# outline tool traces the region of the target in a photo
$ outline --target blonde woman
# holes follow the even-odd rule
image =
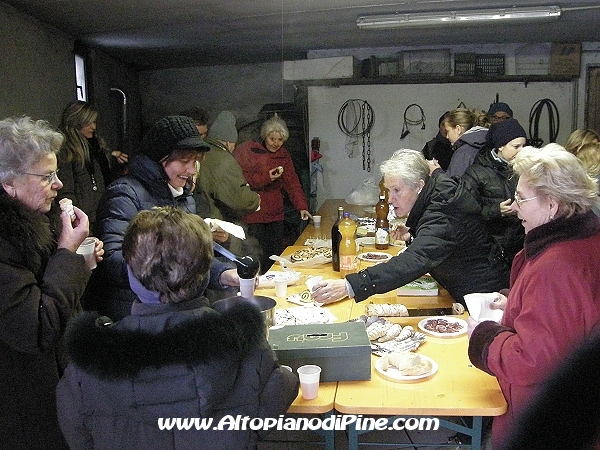
[[[570,134],[565,143],[564,148],[571,153],[577,156],[580,149],[583,145],[591,143],[598,143],[600,140],[600,136],[594,131],[590,129],[577,129]]]
[[[128,162],[128,155],[119,151],[110,151],[103,140],[96,133],[96,121],[99,113],[88,103],[83,101],[73,101],[68,104],[62,114],[59,129],[66,138],[58,156],[58,167],[64,187],[59,191],[56,201],[66,198],[71,199],[76,206],[80,208],[88,215],[90,222],[90,231],[94,232],[97,204],[107,185],[122,172],[123,165]]]
[[[524,249],[515,256],[510,275],[510,290],[507,298],[500,295],[498,305],[504,312],[501,322],[486,321],[478,322],[469,317],[469,357],[474,366],[496,377],[508,404],[507,412],[494,418],[492,432],[493,448],[497,448],[519,421],[519,417],[539,392],[546,379],[577,346],[596,335],[600,324],[600,266],[597,262],[600,251],[600,220],[591,210],[597,198],[597,187],[576,158],[558,145],[549,145],[541,149],[527,147],[521,150],[511,163],[514,171],[519,177],[512,205],[522,223],[526,234]]]

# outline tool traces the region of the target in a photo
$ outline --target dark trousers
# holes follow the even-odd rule
[[[270,255],[275,255],[279,256],[284,249],[283,243],[284,227],[284,221],[276,221],[278,222],[260,223],[254,223],[248,224],[248,233],[252,236],[256,238],[261,248],[261,252],[259,256],[261,268],[261,273],[265,273],[270,268],[274,261],[269,259]]]

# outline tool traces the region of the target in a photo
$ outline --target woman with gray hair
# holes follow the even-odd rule
[[[406,226],[391,233],[397,240],[405,234],[408,241],[406,250],[385,263],[366,268],[341,280],[326,280],[318,284],[313,296],[318,303],[330,303],[348,295],[359,302],[373,295],[387,292],[406,284],[428,273],[443,287],[447,289],[456,302],[464,303],[463,296],[468,293],[502,289],[508,286],[509,267],[501,256],[501,250],[486,231],[478,206],[471,194],[459,186],[456,181],[442,174],[433,177],[429,175],[429,164],[422,154],[416,150],[402,149],[395,152],[391,158],[381,164],[380,171],[384,178],[385,187],[389,190],[389,201],[398,217],[407,217]]]
[[[77,248],[88,235],[89,223],[86,214],[77,207],[73,207],[75,220],[65,211],[58,218],[58,211],[52,208],[57,192],[63,186],[57,174],[57,154],[63,142],[63,136],[52,129],[46,121],[23,117],[0,120],[0,280],[0,373],[0,427],[2,431],[2,448],[34,450],[63,449],[67,448],[58,426],[55,401],[55,388],[63,368],[60,341],[68,320],[80,307],[80,300],[90,276],[90,271],[85,264],[83,256],[76,254]],[[97,261],[102,259],[102,242],[97,241],[95,252]]]
[[[302,220],[307,220],[312,217],[308,210],[308,203],[298,177],[295,171],[292,159],[289,153],[283,146],[289,137],[289,131],[284,121],[276,114],[262,124],[260,135],[263,142],[246,141],[236,147],[233,154],[243,170],[243,174],[251,188],[259,194],[261,200],[260,209],[243,217],[244,222],[248,224],[248,233],[257,239],[262,249],[262,254],[260,259],[262,272],[266,272],[273,262],[268,258],[272,255],[278,255],[283,251],[284,231],[284,204],[283,197],[284,191],[293,205],[299,212]]]
[[[596,183],[586,172],[576,157],[557,144],[549,144],[541,149],[527,147],[521,150],[512,163],[513,169],[519,178],[512,206],[524,226],[526,235],[524,249],[515,256],[512,267],[508,298],[499,294],[495,309],[505,309],[500,323],[489,321],[477,322],[469,317],[469,358],[474,365],[497,378],[508,404],[508,412],[495,418],[492,430],[493,447],[497,448],[517,422],[519,415],[533,399],[547,376],[579,345],[600,331],[600,265],[597,258],[600,253],[600,221],[591,210],[597,198]]]

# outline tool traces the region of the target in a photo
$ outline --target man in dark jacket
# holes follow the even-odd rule
[[[123,253],[132,288],[138,297],[133,306],[131,315],[116,323],[95,313],[83,313],[74,320],[67,331],[67,348],[72,361],[57,388],[58,420],[71,449],[155,449],[206,449],[231,450],[254,449],[259,433],[250,429],[232,430],[228,427],[238,418],[248,417],[252,419],[276,418],[286,412],[298,393],[298,379],[293,373],[280,367],[265,338],[265,326],[260,311],[251,305],[242,303],[222,313],[209,309],[207,299],[198,295],[206,284],[212,253],[212,236],[208,227],[200,217],[171,206],[140,212],[132,222],[123,241]],[[176,418],[208,424],[206,429],[164,426]],[[226,428],[216,430],[220,423]]]
[[[335,301],[348,295],[360,302],[372,295],[387,292],[404,285],[429,272],[442,287],[448,290],[455,301],[464,304],[464,294],[476,292],[492,292],[508,287],[510,266],[502,259],[501,250],[485,229],[478,205],[469,192],[459,187],[456,181],[442,174],[430,177],[428,163],[419,151],[403,149],[395,152],[391,159],[381,164],[381,171],[388,189],[390,202],[398,218],[407,216],[406,229],[393,231],[397,235],[409,233],[410,237],[406,250],[385,263],[366,268],[358,273],[347,275],[345,280],[329,280],[319,284],[312,297],[321,304]]]
[[[192,177],[196,172],[196,163],[210,147],[201,139],[191,118],[180,116],[168,116],[156,122],[143,139],[139,153],[134,156],[130,163],[128,175],[117,180],[109,186],[100,201],[97,213],[98,236],[104,241],[105,254],[102,262],[94,272],[88,292],[95,298],[91,303],[85,305],[86,309],[94,309],[114,320],[118,320],[129,314],[135,296],[131,290],[122,253],[123,236],[129,223],[140,211],[159,206],[175,206],[191,213],[196,213],[196,205],[190,191]],[[224,290],[229,286],[239,285],[239,279],[233,266],[214,259],[211,267],[209,289]]]

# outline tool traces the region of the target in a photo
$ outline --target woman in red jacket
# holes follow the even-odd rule
[[[294,206],[300,213],[302,220],[307,220],[312,217],[308,210],[308,204],[297,175],[290,155],[283,145],[289,136],[289,131],[284,121],[276,114],[262,124],[260,135],[263,142],[246,141],[237,146],[233,154],[240,165],[247,181],[253,190],[259,193],[261,200],[260,210],[247,215],[243,219],[248,225],[248,232],[258,240],[263,252],[260,259],[263,274],[271,266],[272,261],[268,258],[272,255],[279,255],[283,250],[284,212],[283,193],[285,192]]]
[[[518,417],[534,399],[544,381],[574,348],[592,337],[600,325],[600,266],[597,261],[600,250],[600,219],[590,210],[597,198],[595,181],[588,176],[576,157],[557,144],[550,144],[541,149],[526,146],[512,161],[513,170],[519,177],[512,207],[517,213],[526,233],[524,247],[513,260],[508,298],[501,297],[500,306],[505,300],[504,313],[501,323],[490,321],[477,322],[468,317],[470,335],[469,358],[475,366],[497,377],[508,406],[507,413],[494,418],[492,431],[493,447],[497,448],[518,421]]]

